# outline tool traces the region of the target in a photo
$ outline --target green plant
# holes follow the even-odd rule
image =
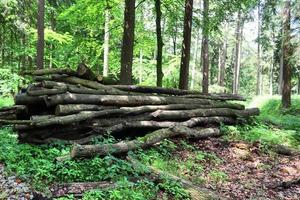
[[[158,186],[166,192],[174,197],[174,199],[179,199],[177,200],[186,199],[186,200],[190,199],[190,196],[188,192],[181,187],[183,186],[179,183],[168,179],[164,179],[164,181],[158,185]]]
[[[214,171],[211,171],[208,175],[212,181],[216,182],[217,183],[222,183],[227,181],[229,177],[228,176],[227,174],[221,171],[217,170],[212,170]]]

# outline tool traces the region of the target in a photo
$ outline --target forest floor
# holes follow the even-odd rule
[[[300,155],[286,156],[277,154],[273,150],[276,145],[283,145],[300,150],[300,97],[293,97],[293,106],[288,110],[280,110],[280,97],[258,97],[249,103],[249,106],[258,106],[261,110],[261,115],[249,121],[247,125],[229,126],[221,127],[225,136],[218,138],[212,138],[201,141],[188,141],[178,138],[163,141],[155,147],[148,150],[140,150],[129,153],[132,157],[138,160],[146,166],[150,166],[189,181],[196,185],[211,191],[222,199],[274,199],[297,200],[300,196],[300,183],[286,184],[288,181],[299,180],[300,176]],[[75,182],[112,181],[117,183],[118,187],[105,190],[94,190],[85,192],[81,198],[86,200],[103,199],[141,200],[146,199],[189,199],[189,194],[182,187],[180,183],[172,181],[166,178],[158,183],[143,177],[149,171],[144,167],[137,168],[123,157],[118,158],[111,156],[76,161],[70,160],[59,162],[55,161],[56,157],[66,154],[70,149],[69,145],[57,144],[37,146],[25,144],[18,144],[16,136],[9,127],[0,129],[0,170],[0,199],[33,199],[40,199],[34,191],[40,191],[46,196],[56,195],[61,191],[52,189],[56,183]],[[112,137],[104,137],[96,143],[113,143],[116,139]],[[0,106],[12,104],[11,99],[0,99]],[[62,198],[56,198],[61,200],[76,199],[72,194]],[[140,180],[134,183],[129,181],[130,177],[134,177]]]

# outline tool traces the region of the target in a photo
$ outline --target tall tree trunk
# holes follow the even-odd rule
[[[135,0],[125,0],[124,24],[123,41],[121,55],[121,68],[120,79],[120,83],[126,85],[131,85],[132,83],[132,68],[133,58],[134,38],[135,18]]]
[[[110,14],[108,7],[105,11],[105,20],[104,37],[104,58],[103,69],[103,76],[106,77],[108,76],[109,68],[109,37],[110,35],[109,30]]]
[[[156,26],[157,44],[157,54],[156,58],[157,62],[156,66],[157,76],[157,86],[160,87],[162,86],[163,75],[162,66],[162,58],[163,44],[161,26],[161,14],[162,16],[161,9],[161,1],[159,0],[155,0],[156,19]]]
[[[261,46],[260,42],[261,28],[261,17],[260,0],[258,3],[258,28],[257,51],[257,76],[256,91],[256,95],[262,95],[262,74],[261,57]]]
[[[142,82],[142,78],[143,64],[143,53],[141,49],[140,51],[139,66],[139,84],[143,83]]]
[[[38,69],[43,69],[44,67],[44,23],[45,5],[45,0],[39,0],[38,3],[38,8],[37,25],[38,38],[37,43],[37,53],[36,64]]]
[[[225,77],[225,68],[227,53],[227,33],[226,33],[228,28],[228,24],[229,23],[225,22],[225,32],[223,40],[223,44],[222,51],[220,64],[219,79],[219,86],[224,87],[225,83],[224,85]]]
[[[298,77],[297,75],[298,78],[297,89],[297,93],[299,96],[300,92],[300,75],[298,71]],[[298,66],[298,70],[300,67],[300,66]]]
[[[280,56],[279,71],[279,75],[278,90],[278,94],[280,95],[282,94],[283,82],[283,59],[284,61],[283,55],[284,39],[282,38],[284,38],[283,34],[284,36],[284,31],[282,28],[281,37],[281,45]]]
[[[274,57],[274,49],[272,49],[272,62],[270,66],[269,77],[269,94],[272,95],[273,95],[273,76],[274,62],[275,64]]]
[[[176,18],[175,25],[172,35],[173,45],[173,55],[175,56],[176,55],[177,45],[177,35],[178,29],[177,24],[177,20]]]
[[[203,67],[202,74],[203,72],[202,87],[202,92],[204,93],[208,93],[209,91],[209,46],[208,42],[209,38],[209,0],[203,0],[203,19],[204,23],[203,32],[203,41],[202,45],[203,45],[202,49],[203,49],[202,55]]]
[[[190,86],[193,91],[195,83],[196,68],[198,53],[199,36],[200,35],[198,30],[196,33],[196,34],[197,35],[196,38],[194,51],[194,55],[192,56],[194,56],[193,61],[194,61],[193,63],[192,70],[191,85],[192,86]]]
[[[191,40],[192,21],[193,9],[193,0],[186,0],[185,3],[185,7],[184,26],[183,39],[182,50],[181,63],[180,67],[180,71],[179,88],[188,90],[189,73],[190,50]]]
[[[241,12],[239,9],[237,19],[236,35],[236,39],[235,56],[234,69],[233,74],[234,72],[233,85],[233,94],[237,94],[238,92],[239,77],[240,63],[240,57],[241,39],[241,20]]]
[[[283,56],[283,78],[282,99],[282,107],[285,108],[289,108],[291,104],[291,67],[289,61],[289,59],[291,55],[291,51],[290,38],[291,38],[290,33],[290,25],[291,15],[290,11],[291,5],[290,0],[286,0],[285,3],[283,20],[283,50],[282,48]]]

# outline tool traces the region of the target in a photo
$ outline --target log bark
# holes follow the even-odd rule
[[[64,74],[72,76],[76,75],[76,72],[70,69],[64,68],[66,69],[56,68],[50,68],[48,69],[40,69],[33,71],[26,71],[22,73],[25,75],[27,75],[40,76],[54,74]]]
[[[97,79],[97,77],[90,68],[87,67],[84,63],[80,63],[77,68],[77,76],[81,78],[93,81],[96,81]]]
[[[38,90],[33,90],[29,89],[25,92],[30,96],[38,96],[51,95],[62,94],[66,92],[67,92],[67,88],[50,89],[43,88],[42,88]]]
[[[188,138],[192,137],[193,138],[201,138],[207,137],[220,136],[220,132],[219,129],[209,128],[198,131],[193,130],[183,126],[176,126],[171,128],[165,129],[160,129],[148,134],[143,137],[133,140],[125,142],[123,141],[114,144],[94,145],[74,145],[71,152],[71,158],[80,158],[96,156],[104,156],[110,154],[114,155],[126,153],[140,148],[144,149],[152,146],[164,139],[169,138],[176,136],[182,135]]]
[[[17,94],[14,98],[15,104],[18,105],[43,105],[45,104],[44,97],[45,96],[29,96],[25,94]]]
[[[125,114],[127,112],[119,109],[108,109],[110,110],[96,111],[83,111],[77,114],[74,114],[65,116],[61,116],[50,118],[46,120],[36,120],[32,121],[33,125],[37,127],[43,127],[53,125],[64,125],[73,123],[87,120],[99,117],[103,117],[116,116],[116,115],[120,116]]]
[[[127,93],[123,91],[119,91],[119,90],[112,87],[109,87],[101,84],[97,82],[84,79],[83,79],[76,77],[72,76],[56,75],[52,75],[52,80],[57,81],[64,82],[77,85],[81,85],[92,89],[99,89],[107,91],[113,92],[116,94],[127,94]]]
[[[259,109],[255,108],[243,110],[236,110],[228,108],[216,108],[212,109],[197,109],[191,110],[185,111],[187,110],[181,110],[171,111],[159,110],[151,114],[152,117],[157,120],[173,120],[186,119],[196,117],[202,117],[217,116],[221,116],[242,117],[248,117],[256,115],[259,115]]]
[[[155,87],[147,86],[126,85],[125,85],[110,85],[113,87],[117,89],[125,91],[129,91],[145,93],[154,93],[161,94],[178,95],[197,94],[202,94],[197,91],[183,90],[172,88]]]
[[[76,143],[81,144],[86,144],[98,138],[99,136],[97,135],[102,135],[107,134],[116,135],[129,129],[133,129],[136,130],[140,129],[155,130],[163,128],[167,128],[177,126],[185,126],[191,128],[197,126],[201,124],[218,124],[222,123],[227,124],[234,124],[237,122],[234,118],[224,117],[200,117],[198,118],[193,118],[189,120],[182,122],[165,121],[161,122],[153,121],[142,121],[124,122],[114,125],[110,127],[101,127],[97,126],[93,128],[93,132],[94,134],[88,137],[81,140],[76,141]],[[193,135],[191,132],[190,134],[189,134],[192,139]],[[181,130],[175,130],[178,132]],[[205,137],[205,135],[202,136]]]
[[[234,109],[243,110],[244,108],[244,106],[243,105],[231,103],[215,102],[215,103],[211,105],[193,104],[179,104],[159,105],[148,105],[133,107],[122,107],[119,109],[128,111],[128,113],[133,114],[141,114],[147,112],[152,112],[158,110],[189,110],[203,108],[230,108]]]
[[[78,113],[82,111],[98,111],[106,109],[113,109],[118,107],[106,106],[93,105],[87,104],[68,104],[66,105],[57,105],[55,111],[55,115],[66,115]]]
[[[95,104],[104,105],[125,106],[129,106],[152,105],[176,104],[197,104],[208,105],[212,105],[216,102],[210,100],[204,99],[189,99],[178,97],[168,97],[148,96],[144,96],[112,95],[90,95],[80,94],[66,93],[68,94],[63,94],[46,97],[44,99],[47,105],[50,106],[62,104]]]

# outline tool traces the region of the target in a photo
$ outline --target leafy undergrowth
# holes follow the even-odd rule
[[[188,198],[188,194],[182,188],[180,184],[167,180],[164,181],[159,184],[155,184],[147,179],[142,179],[135,184],[128,181],[128,177],[139,177],[147,172],[146,168],[134,166],[130,163],[123,159],[119,159],[112,156],[107,156],[103,158],[96,157],[92,159],[78,160],[69,160],[61,162],[57,162],[54,158],[64,155],[69,152],[70,146],[58,144],[37,146],[26,144],[19,144],[15,135],[10,128],[0,129],[0,162],[4,163],[8,173],[14,173],[23,180],[31,183],[34,188],[47,194],[51,194],[46,188],[54,183],[106,181],[112,181],[117,182],[118,187],[114,189],[105,191],[92,191],[88,192],[84,195],[84,199],[103,199],[103,195],[107,199],[153,199],[158,193],[162,191],[166,197],[171,197],[175,199],[182,199],[182,197]],[[108,143],[113,142],[109,136],[108,138],[98,142]],[[72,195],[70,197],[60,199],[73,199]]]
[[[300,112],[300,98],[294,96],[292,109],[282,111],[280,107],[280,99],[275,97],[260,100],[261,104],[255,104],[261,108],[261,115],[249,121],[248,125],[230,126],[224,126],[222,131],[226,134],[221,138],[198,141],[186,141],[179,138],[163,141],[155,147],[147,150],[141,150],[130,152],[131,156],[139,160],[145,165],[151,166],[190,181],[196,185],[214,191],[221,196],[230,199],[296,199],[300,194],[298,185],[285,190],[277,190],[274,186],[282,181],[289,180],[300,176],[300,157],[289,157],[279,156],[270,150],[270,146],[277,144],[283,144],[295,148],[299,148]],[[61,162],[57,162],[54,158],[67,154],[71,147],[67,145],[57,144],[38,146],[18,143],[16,135],[10,128],[0,129],[0,162],[4,163],[8,173],[14,173],[23,180],[31,183],[34,188],[50,195],[50,191],[46,189],[53,183],[105,181],[111,181],[116,182],[118,187],[112,189],[87,191],[83,196],[84,200],[101,199],[126,199],[130,200],[147,199],[189,199],[189,195],[178,182],[167,180],[158,183],[144,177],[149,170],[142,166],[138,167],[126,161],[124,157],[117,158],[112,156],[82,160],[69,160]],[[95,143],[115,143],[115,139],[111,137],[104,137]],[[0,107],[9,105],[13,102],[8,99],[0,100]],[[138,178],[139,182],[133,183],[128,180],[133,177]],[[59,199],[73,199],[75,198],[70,196]]]
[[[10,106],[14,104],[14,101],[12,97],[10,96],[0,96],[0,108],[3,107]]]

